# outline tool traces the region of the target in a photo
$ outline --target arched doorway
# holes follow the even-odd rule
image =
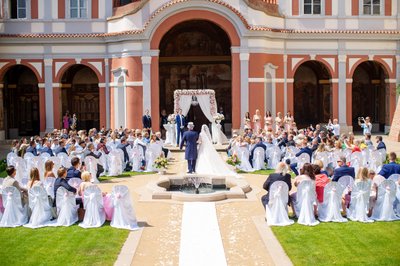
[[[95,71],[84,65],[78,64],[72,66],[66,70],[62,77],[61,82],[62,89],[61,92],[61,101],[62,105],[61,107],[62,117],[68,110],[71,114],[76,113],[78,120],[77,129],[84,129],[88,130],[92,128],[95,128],[99,129],[100,123],[99,100],[99,87],[98,85],[99,81]]]
[[[6,138],[15,138],[19,136],[29,136],[38,135],[40,131],[39,96],[38,81],[33,71],[27,67],[22,65],[16,65],[7,71],[4,77],[4,87],[3,91],[4,95],[4,127],[6,130]]]
[[[358,124],[358,118],[369,116],[373,125],[374,125],[373,130],[384,131],[384,127],[386,122],[387,107],[386,102],[386,87],[385,80],[387,76],[381,64],[374,61],[366,61],[357,66],[353,74],[352,93],[352,123],[354,132],[362,130]]]
[[[164,109],[169,113],[173,113],[173,94],[176,89],[210,89],[215,90],[218,107],[223,109],[225,116],[225,124],[230,124],[232,120],[232,87],[231,83],[232,79],[231,68],[231,43],[228,36],[225,31],[215,24],[205,20],[189,20],[176,25],[165,34],[161,40],[159,48],[160,49],[159,66],[160,110]],[[189,110],[188,119],[195,122],[199,130],[201,125],[209,123],[199,106],[194,106]]]
[[[331,75],[327,67],[320,62],[316,61],[307,61],[300,65],[296,71],[294,77],[294,117],[298,128],[302,128],[311,125],[309,124],[326,123],[331,118],[332,110],[332,105]]]

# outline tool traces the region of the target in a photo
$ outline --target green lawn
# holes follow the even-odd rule
[[[396,265],[400,265],[400,221],[395,222],[377,222],[370,224],[359,223],[355,222],[342,223],[321,223],[314,227],[303,226],[298,224],[284,227],[272,227],[272,229],[288,255],[295,265]]]
[[[49,227],[37,229],[31,229],[22,227],[14,228],[0,228],[0,264],[3,265],[113,265],[129,233],[128,230],[115,229],[111,227],[107,224],[99,228],[91,229],[83,229],[76,225],[68,227]]]
[[[116,176],[101,176],[99,177],[99,181],[103,181],[110,180],[116,178],[128,177],[133,176],[144,175],[153,174],[156,172],[134,172],[130,171],[132,172],[124,172],[120,175]]]

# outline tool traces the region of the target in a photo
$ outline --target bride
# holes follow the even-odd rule
[[[203,125],[199,137],[199,141],[200,143],[198,151],[198,155],[196,165],[196,173],[199,174],[215,175],[222,176],[231,176],[238,177],[237,173],[229,168],[228,164],[224,161],[213,146],[212,141],[211,135],[209,129],[207,125]]]

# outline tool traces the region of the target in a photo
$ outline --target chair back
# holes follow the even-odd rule
[[[341,207],[343,188],[339,183],[335,182],[330,182],[325,186],[323,203],[318,206],[319,220],[325,222],[347,222],[347,219],[342,217],[341,212]]]
[[[18,157],[17,154],[13,153],[15,152],[10,152],[9,154],[8,152],[6,159],[7,157],[7,166],[13,165],[16,166],[13,164],[13,160]]]
[[[347,210],[347,214],[350,220],[354,221],[367,222],[373,222],[373,220],[369,219],[367,215],[368,209],[371,186],[369,181],[363,181],[357,183],[353,185],[351,196],[351,200],[349,209]]]
[[[84,199],[83,199],[85,211],[85,216],[82,222],[78,226],[85,228],[90,228],[99,227],[103,225],[105,221],[105,214],[103,206],[103,201],[102,194],[100,189],[97,185],[93,185],[86,188],[84,192]]]
[[[28,225],[25,227],[35,228],[45,226],[49,223],[52,217],[51,208],[49,204],[48,197],[46,190],[40,185],[36,185],[29,190],[29,206],[32,212]]]
[[[69,157],[66,153],[58,153],[56,157],[60,159],[60,163],[63,167],[67,168],[67,169],[71,167],[71,161]]]
[[[393,174],[389,176],[388,180],[391,180],[396,183],[397,182],[398,182],[400,178],[400,174]]]
[[[95,157],[91,156],[86,156],[85,160],[84,160],[87,171],[89,171],[91,174],[91,182],[94,183],[99,183],[99,181],[97,178],[97,167],[98,161]]]
[[[353,177],[347,175],[339,178],[338,182],[343,188],[343,194],[347,194],[349,190],[353,187],[354,181]]]
[[[289,219],[287,210],[288,196],[288,187],[286,183],[282,181],[276,181],[272,183],[269,192],[269,201],[266,207],[266,212],[265,216],[267,220],[267,224],[271,226],[284,226],[289,225],[294,223],[294,221]]]
[[[74,193],[67,191],[64,187],[60,187],[57,189],[56,196],[56,201],[58,217],[57,221],[57,225],[60,226],[69,226],[77,222],[78,218],[77,207]]]
[[[3,188],[2,193],[2,197],[4,209],[3,215],[0,222],[0,227],[15,227],[20,226],[27,223],[28,219],[26,206],[22,206],[21,197],[21,193],[13,185],[9,187]]]
[[[311,180],[306,180],[301,182],[298,186],[297,193],[297,199],[295,209],[296,209],[296,213],[298,217],[298,223],[300,224],[312,226],[319,224],[319,222],[315,219],[314,210],[314,205],[316,202],[316,197],[315,182]]]
[[[373,213],[371,218],[380,221],[391,221],[400,219],[400,218],[395,215],[394,208],[394,202],[396,198],[396,193],[397,187],[395,183],[391,180],[383,180],[380,184],[378,188],[377,199],[375,206],[373,210]]]
[[[257,147],[256,149],[255,147],[253,158],[253,166],[254,170],[266,169],[265,168],[264,163],[265,153],[264,149],[261,147]]]
[[[78,189],[81,183],[82,183],[82,179],[78,178],[72,178],[68,180],[68,184],[76,189]]]
[[[53,199],[55,198],[54,191],[54,185],[56,178],[52,177],[48,177],[44,180],[43,184],[48,196],[49,196]]]

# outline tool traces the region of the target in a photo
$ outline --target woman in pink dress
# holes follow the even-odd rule
[[[70,125],[69,126],[70,116],[68,110],[63,117],[63,128],[65,129],[69,129]]]
[[[272,129],[273,119],[270,111],[267,111],[264,118],[265,125],[264,128],[266,132],[271,131]]]
[[[250,113],[248,112],[245,113],[244,122],[244,129],[248,129],[251,128],[251,122]]]
[[[281,127],[282,127],[283,123],[283,121],[281,112],[279,112],[278,111],[277,116],[275,119],[275,124],[276,128],[275,131],[276,133],[279,132]]]
[[[254,115],[253,115],[254,131],[257,135],[259,131],[259,130],[261,127],[261,117],[259,109],[256,109],[256,111]]]
[[[294,121],[293,116],[292,116],[290,111],[288,111],[284,119],[285,129],[288,133],[289,132],[292,126],[292,122]]]

